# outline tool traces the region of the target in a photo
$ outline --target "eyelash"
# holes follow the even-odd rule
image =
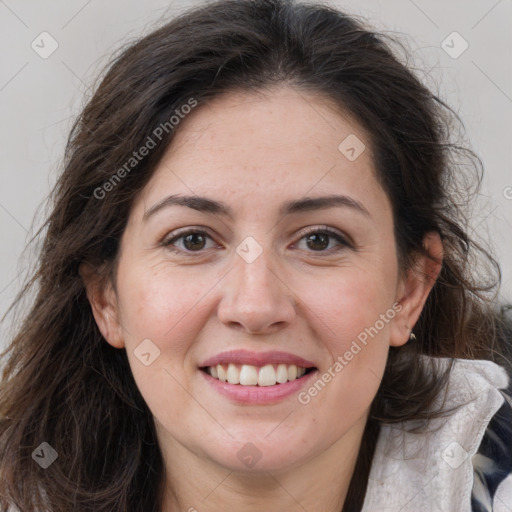
[[[299,241],[308,236],[316,234],[325,234],[334,239],[339,243],[339,246],[328,250],[321,250],[317,251],[311,250],[310,252],[329,255],[344,249],[354,247],[340,233],[327,226],[323,226],[305,231],[301,231],[299,234]],[[189,228],[185,231],[176,233],[171,233],[170,238],[169,237],[163,240],[161,245],[174,253],[196,256],[200,255],[206,250],[191,251],[184,249],[173,247],[173,243],[191,234],[197,234],[206,236],[213,240],[209,233],[203,229],[199,228]]]

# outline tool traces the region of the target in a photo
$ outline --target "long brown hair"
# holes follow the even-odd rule
[[[488,252],[469,238],[465,207],[481,181],[481,161],[449,136],[457,120],[455,114],[400,61],[400,45],[345,14],[327,6],[280,0],[220,0],[192,9],[115,55],[101,83],[74,124],[66,149],[64,167],[50,200],[51,213],[35,237],[44,239],[36,267],[11,308],[34,291],[34,299],[3,357],[5,364],[0,391],[0,510],[5,512],[11,503],[23,511],[161,511],[164,467],[151,414],[137,388],[124,350],[113,349],[101,336],[91,311],[78,266],[86,261],[95,267],[102,280],[113,276],[119,244],[133,201],[149,179],[179,126],[163,131],[153,148],[103,194],[98,193],[159,127],[192,98],[200,104],[220,94],[235,90],[253,91],[287,83],[301,91],[324,94],[360,123],[370,135],[377,176],[392,202],[397,254],[404,273],[423,249],[422,238],[429,231],[439,231],[444,245],[444,265],[414,330],[417,340],[399,348],[391,348],[385,374],[372,407],[344,511],[357,511],[363,501],[379,424],[433,417],[432,402],[445,384],[449,371],[431,373],[420,364],[418,354],[449,357],[496,359],[495,317],[491,305],[500,279],[499,266]],[[44,471],[31,459],[32,452],[45,441],[59,453],[58,461]],[[483,271],[476,273],[478,260],[483,262]]]

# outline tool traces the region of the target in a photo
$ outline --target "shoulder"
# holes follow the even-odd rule
[[[418,429],[418,422],[407,422],[391,425],[382,424],[369,477],[363,512],[369,512],[373,510],[411,512],[427,510],[458,512],[511,512],[510,500],[505,493],[509,493],[510,483],[510,436],[512,411],[506,392],[510,380],[504,368],[490,361],[422,357],[430,368],[442,371],[452,364],[446,387],[438,398],[435,407],[444,413],[441,417],[431,419],[426,426]],[[507,505],[501,511],[498,504],[492,508],[502,497]],[[480,499],[487,495],[487,503],[483,501],[483,508],[476,508]]]
[[[510,395],[504,392],[505,401],[489,422],[477,452],[472,458],[473,472],[473,484],[471,502],[473,512],[485,512],[489,511],[500,512],[507,512],[512,510],[512,399]]]

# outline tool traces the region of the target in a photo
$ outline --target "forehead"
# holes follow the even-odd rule
[[[141,196],[146,210],[167,192],[216,196],[228,202],[230,198],[243,198],[248,208],[251,200],[264,194],[267,207],[288,195],[292,198],[340,193],[353,195],[356,200],[366,198],[381,205],[387,201],[376,178],[369,138],[361,126],[344,113],[331,101],[319,95],[314,95],[288,87],[279,87],[264,93],[244,92],[230,92],[198,106],[180,122],[175,137]]]

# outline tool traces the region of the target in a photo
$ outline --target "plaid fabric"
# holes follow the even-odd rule
[[[474,476],[471,505],[473,512],[485,512],[512,511],[512,398],[508,395],[503,393],[506,400],[503,405],[496,413],[489,423],[477,453],[472,458]]]

